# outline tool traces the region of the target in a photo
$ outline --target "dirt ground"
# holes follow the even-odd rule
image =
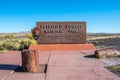
[[[110,38],[102,39],[88,40],[88,42],[94,44],[94,45],[97,49],[104,48],[112,48],[116,50],[120,51],[120,38],[118,37],[114,38]]]

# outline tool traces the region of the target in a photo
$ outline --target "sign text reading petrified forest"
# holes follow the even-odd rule
[[[37,41],[39,44],[79,44],[86,43],[86,23],[84,22],[37,22],[36,27],[38,27],[40,29],[40,33],[39,37]]]

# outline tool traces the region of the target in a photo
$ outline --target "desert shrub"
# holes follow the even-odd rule
[[[11,42],[5,42],[7,43],[3,43],[3,47],[7,49],[8,50],[14,50],[14,44]]]
[[[0,44],[0,50],[4,49],[9,50],[19,50],[28,49],[31,44],[37,44],[35,40],[27,39],[7,39],[1,43]]]
[[[20,50],[27,49],[28,49],[31,44],[37,44],[35,40],[33,40],[27,39],[29,40],[25,40],[21,41],[20,46]]]
[[[17,43],[17,42],[13,44],[12,49],[15,50],[19,50],[20,48],[20,43]]]
[[[28,49],[30,44],[29,43],[27,40],[23,40],[22,42],[21,40],[20,46],[20,50],[27,49]]]
[[[3,47],[7,49],[9,47],[9,43],[7,41],[5,44],[5,41],[2,45]]]
[[[19,50],[20,45],[17,41],[13,40],[8,40],[6,41],[1,45],[6,49],[9,50]]]
[[[29,39],[33,40],[34,38],[32,34],[28,34],[25,36]]]
[[[36,40],[28,40],[30,44],[37,44]]]
[[[8,51],[2,46],[4,45],[0,44],[0,53],[3,53]]]
[[[8,34],[3,37],[7,38],[13,38],[14,36],[14,34]]]
[[[110,71],[116,73],[120,73],[120,65],[116,65],[115,66],[111,66],[105,67]]]
[[[1,43],[0,48],[0,50],[5,50],[5,49]]]

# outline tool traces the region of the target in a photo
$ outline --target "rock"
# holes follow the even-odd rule
[[[104,58],[116,56],[120,56],[120,53],[117,53],[119,52],[110,48],[105,48],[107,49],[103,49],[97,50],[95,51],[95,55],[96,57],[102,59],[100,58]]]

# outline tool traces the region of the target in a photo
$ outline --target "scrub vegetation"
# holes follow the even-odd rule
[[[13,34],[13,33],[9,34],[4,34],[4,36],[2,35],[0,35],[0,52],[4,52],[12,50],[19,50],[28,49],[31,44],[37,44],[32,35],[33,34],[28,33],[21,35],[23,36],[16,34],[18,33],[14,34],[16,33]]]

